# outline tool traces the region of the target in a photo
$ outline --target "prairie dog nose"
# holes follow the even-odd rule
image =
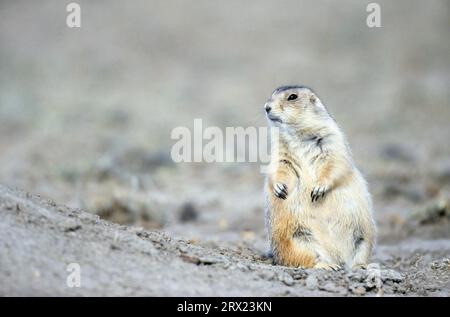
[[[271,107],[269,103],[266,103],[264,107],[266,112],[269,113],[271,111]]]

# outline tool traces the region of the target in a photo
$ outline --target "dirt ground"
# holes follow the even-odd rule
[[[380,246],[374,259],[380,263],[373,263],[365,270],[330,272],[322,270],[290,268],[274,265],[249,246],[224,247],[217,243],[175,239],[162,232],[145,230],[130,226],[121,226],[102,220],[97,216],[75,209],[71,209],[23,192],[11,190],[2,186],[0,190],[0,208],[2,215],[0,226],[0,276],[2,283],[0,295],[38,296],[73,296],[77,295],[104,296],[319,296],[427,295],[447,296],[450,285],[448,278],[450,272],[449,245],[447,240],[419,241],[405,241],[392,246]],[[67,268],[70,263],[78,263],[80,267],[80,287],[68,287],[67,280],[69,275]]]
[[[372,30],[365,25],[367,2],[355,0],[339,1],[255,1],[243,6],[241,1],[134,1],[129,6],[120,1],[78,1],[82,8],[82,28],[70,29],[65,26],[65,4],[55,1],[0,1],[0,206],[0,295],[158,295],[297,296],[301,295],[348,296],[449,296],[450,270],[450,82],[450,5],[448,1],[379,1],[382,9],[382,28]],[[367,178],[373,198],[379,236],[370,268],[354,272],[325,272],[276,266],[263,256],[268,249],[264,231],[263,180],[257,163],[174,163],[171,158],[171,131],[178,126],[192,128],[194,118],[202,118],[204,126],[266,127],[262,106],[273,89],[283,84],[306,84],[318,93],[348,137],[357,165]],[[66,283],[68,263],[80,263],[82,287],[70,289]]]

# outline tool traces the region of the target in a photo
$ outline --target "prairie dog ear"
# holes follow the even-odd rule
[[[314,105],[316,104],[317,98],[314,93],[311,93],[310,98],[310,102]]]

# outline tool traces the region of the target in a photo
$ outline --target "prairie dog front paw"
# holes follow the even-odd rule
[[[311,192],[311,201],[314,202],[318,200],[319,198],[323,198],[327,192],[328,193],[330,191],[331,187],[327,185],[321,185],[323,184],[315,186]]]
[[[288,193],[287,189],[287,185],[282,183],[275,183],[273,187],[274,192],[275,196],[281,199],[285,200],[287,197]]]

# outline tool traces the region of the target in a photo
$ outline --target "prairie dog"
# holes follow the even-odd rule
[[[315,93],[309,88],[302,86],[284,86],[275,90],[265,105],[266,114],[271,128],[272,146],[271,162],[265,185],[266,211],[266,224],[272,252],[276,264],[298,267],[332,269],[363,267],[367,265],[375,242],[376,230],[372,214],[372,203],[366,182],[354,164],[349,146],[343,133]]]

